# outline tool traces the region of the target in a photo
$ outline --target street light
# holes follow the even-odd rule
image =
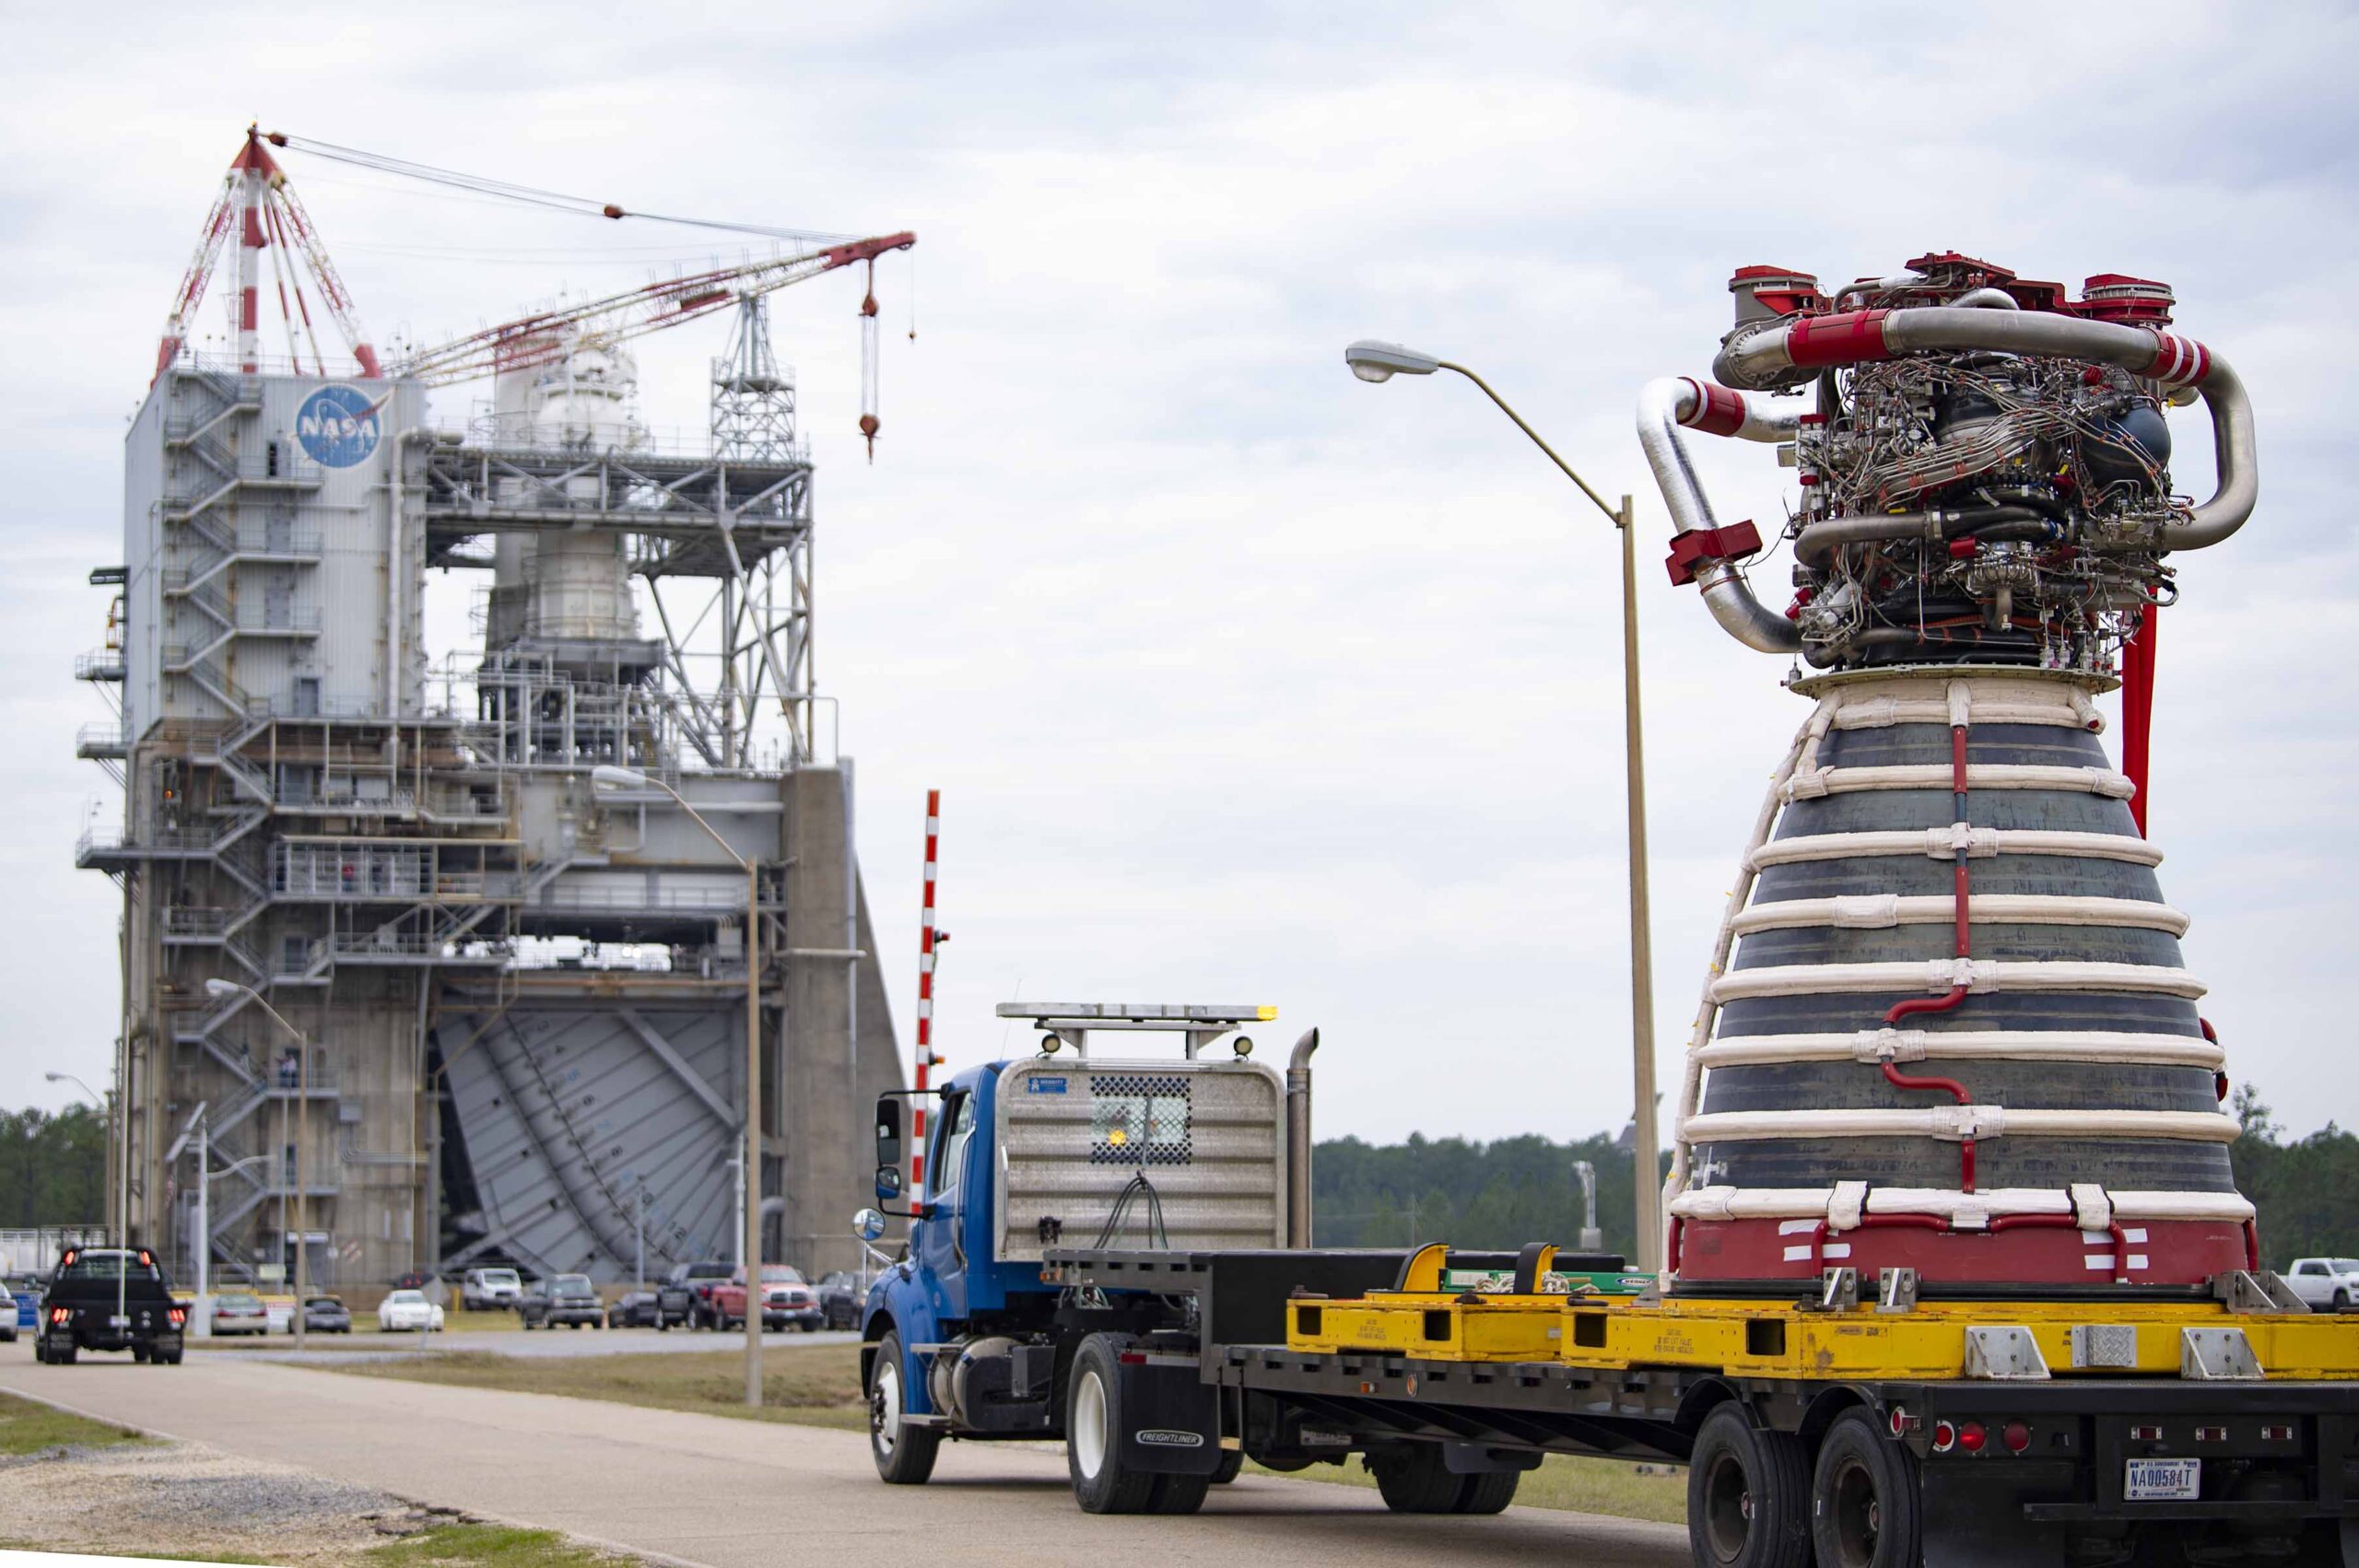
[[[106,1109],[105,1103],[100,1095],[75,1074],[48,1071],[44,1075],[46,1081],[52,1083],[71,1082],[104,1115]]]
[[[1621,536],[1628,868],[1635,1117],[1637,1264],[1642,1271],[1657,1271],[1661,1265],[1660,1172],[1655,1115],[1656,1101],[1643,756],[1635,561],[1635,513],[1631,497],[1624,495],[1619,509],[1610,506],[1483,378],[1466,367],[1392,343],[1363,339],[1346,347],[1344,360],[1356,377],[1369,382],[1383,382],[1396,374],[1426,375],[1444,369],[1469,379],[1506,414],[1616,527]]]
[[[69,1082],[76,1086],[111,1124],[113,1120],[106,1102],[84,1082],[71,1072],[45,1071],[45,1080],[52,1084]],[[128,1249],[127,1219],[128,1209],[127,1182],[118,1179],[111,1183],[116,1187],[115,1242],[118,1247]],[[127,1259],[118,1259],[118,1290],[117,1318],[127,1318]],[[119,1135],[120,1129],[110,1126],[110,1138]]]
[[[205,993],[218,1000],[241,995],[252,1000],[296,1041],[298,1064],[298,1097],[293,1117],[295,1142],[294,1201],[295,1261],[294,1299],[291,1326],[295,1349],[299,1352],[305,1348],[308,1285],[308,1204],[307,1200],[310,1046],[307,1037],[252,987],[216,977],[205,981]],[[200,1248],[209,1252],[210,1236],[199,1237]],[[282,1227],[284,1231],[284,1211],[282,1199]]]
[[[759,897],[757,861],[741,855],[675,789],[645,772],[612,765],[599,765],[590,771],[593,790],[603,794],[654,790],[670,797],[746,875],[746,918],[745,942],[746,970],[745,1097],[744,1142],[740,1156],[741,1246],[746,1275],[745,1316],[745,1403],[757,1409],[762,1403],[760,1199],[759,1189],[761,1118],[759,1112],[761,1082],[758,942]]]

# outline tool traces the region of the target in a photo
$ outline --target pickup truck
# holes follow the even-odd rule
[[[1218,1060],[1209,1048],[1269,1011],[1114,1003],[1004,1006],[1043,1031],[1040,1055],[968,1067],[937,1087],[906,1251],[888,1257],[863,1308],[862,1364],[875,1469],[887,1484],[922,1484],[944,1441],[1062,1440],[1076,1504],[1091,1514],[1189,1514],[1247,1457],[1281,1471],[1356,1461],[1398,1514],[1493,1515],[1550,1453],[1686,1467],[1690,1549],[1700,1568],[2359,1568],[2359,1322],[2313,1316],[2274,1274],[2234,1270],[2196,1291],[1924,1292],[1914,1270],[1832,1267],[1791,1291],[1718,1293],[1536,1240],[1510,1254],[1453,1250],[1441,1242],[1382,1251],[1310,1246],[1309,1033],[1280,1077],[1237,1037]],[[904,1195],[906,1090],[877,1106],[877,1194],[889,1204]],[[1184,1059],[1093,1053],[1093,1036],[1160,1027],[1186,1036]],[[887,1217],[874,1208],[854,1217],[854,1235],[874,1246]]]
[[[183,1358],[187,1307],[173,1299],[168,1280],[147,1249],[86,1247],[66,1250],[41,1302],[34,1358],[46,1364],[74,1364],[80,1351],[129,1351],[136,1363],[178,1365]]]
[[[578,1329],[585,1326],[600,1329],[606,1326],[605,1306],[594,1284],[585,1274],[557,1274],[554,1279],[535,1281],[524,1292],[518,1305],[522,1328],[551,1328],[562,1325]]]
[[[2285,1278],[2286,1284],[2310,1307],[2341,1313],[2349,1311],[2359,1303],[2359,1258],[2315,1257],[2295,1259]]]
[[[686,1321],[690,1328],[718,1328],[712,1310],[711,1296],[714,1288],[731,1279],[734,1267],[724,1260],[700,1260],[676,1265],[663,1285],[667,1308],[685,1293]]]
[[[823,1324],[824,1315],[815,1293],[800,1271],[788,1265],[768,1264],[762,1267],[762,1326],[766,1329],[797,1327],[805,1332],[816,1332]],[[710,1310],[719,1329],[744,1324],[746,1316],[745,1270],[737,1268],[727,1280],[713,1286],[710,1296]]]

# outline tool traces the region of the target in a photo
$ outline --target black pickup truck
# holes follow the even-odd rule
[[[65,1252],[40,1305],[35,1347],[36,1361],[51,1364],[73,1364],[79,1351],[130,1351],[135,1362],[179,1365],[183,1356],[187,1307],[172,1299],[169,1281],[148,1249],[76,1248]]]

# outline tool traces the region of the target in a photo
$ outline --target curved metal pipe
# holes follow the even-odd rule
[[[2109,364],[2169,386],[2194,386],[2203,398],[2212,425],[2217,483],[2213,496],[2193,508],[2187,521],[2165,525],[2161,544],[2169,551],[2207,547],[2230,536],[2248,520],[2258,501],[2257,445],[2249,400],[2235,370],[2201,344],[2166,333],[2047,312],[1966,308],[1952,305],[1790,318],[1731,336],[1714,361],[1714,377],[1732,387],[1758,391],[1784,386],[1826,367],[1885,360],[1906,353],[1985,350]]]
[[[1291,1248],[1309,1248],[1312,1243],[1311,1186],[1312,1174],[1310,1059],[1320,1044],[1320,1031],[1314,1027],[1300,1036],[1293,1047],[1285,1073],[1286,1153],[1286,1244]]]
[[[1752,401],[1720,387],[1708,390],[1690,378],[1673,377],[1652,380],[1641,392],[1635,420],[1640,445],[1679,533],[1719,527],[1678,430],[1689,423],[1756,440],[1783,441],[1795,429],[1800,412],[1755,408]],[[1795,651],[1802,646],[1796,625],[1758,601],[1735,567],[1723,558],[1700,562],[1695,578],[1714,619],[1738,641],[1765,652]],[[1716,402],[1711,393],[1719,393],[1718,419],[1709,427],[1698,424]]]
[[[1992,287],[1983,287],[1969,290],[1949,302],[1952,308],[2001,310],[2012,311],[2020,310],[2019,302],[2004,290]]]
[[[1853,544],[1898,540],[1939,542],[1970,533],[1979,534],[1992,526],[2028,523],[2047,524],[2041,510],[2026,504],[1967,509],[1931,509],[1895,513],[1854,515],[1823,521],[1807,526],[1795,539],[1796,559],[1816,570],[1827,567],[1835,549]]]

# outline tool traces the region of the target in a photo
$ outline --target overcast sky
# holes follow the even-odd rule
[[[299,135],[645,208],[848,232],[914,228],[920,249],[884,266],[884,436],[874,468],[858,452],[857,281],[839,275],[778,296],[774,318],[817,455],[818,672],[859,767],[859,842],[904,1043],[911,1010],[923,790],[944,790],[939,1048],[960,1066],[1002,1047],[992,1004],[1014,997],[1276,1003],[1269,1048],[1322,1025],[1320,1132],[1577,1136],[1622,1125],[1630,1107],[1617,610],[1612,532],[1465,382],[1351,380],[1339,350],[1357,335],[1393,337],[1476,364],[1603,490],[1639,497],[1661,1065],[1671,1085],[1729,880],[1767,773],[1807,707],[1660,573],[1665,521],[1630,430],[1646,379],[1708,369],[1735,265],[1773,262],[1843,279],[1954,248],[2049,279],[2121,270],[2175,285],[2182,326],[2237,365],[2258,407],[2263,505],[2242,536],[2189,559],[2163,644],[2151,824],[2231,1061],[2298,1131],[2359,1117],[2345,980],[2359,893],[2346,853],[2359,549],[2335,474],[2348,461],[2359,25],[2330,6],[1952,8],[1604,6],[1550,5],[843,6],[495,6],[45,8],[16,15],[0,123],[0,460],[8,476],[0,765],[0,1106],[64,1103],[45,1069],[105,1084],[118,1015],[115,885],[71,865],[75,834],[121,800],[73,738],[106,711],[69,666],[101,639],[107,597],[84,574],[120,558],[122,435],[198,226],[248,117]],[[374,334],[437,337],[713,252],[709,239],[488,206],[290,155],[286,161]],[[700,428],[722,322],[658,339],[642,354],[649,422]],[[1700,451],[1722,517],[1780,518],[1787,478],[1759,448]],[[2181,489],[2210,489],[2201,410],[2177,415]],[[457,636],[470,583],[434,579],[433,625]],[[436,398],[455,419],[480,388]]]

